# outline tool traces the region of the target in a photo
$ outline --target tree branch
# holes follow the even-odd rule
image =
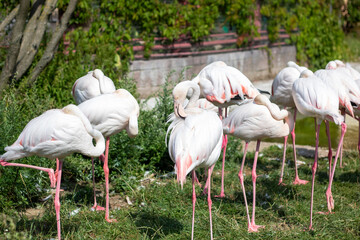
[[[20,79],[31,65],[38,50],[44,34],[48,20],[49,16],[56,7],[57,0],[46,0],[44,8],[37,22],[35,18],[35,20],[30,23],[36,25],[34,26],[29,26],[29,30],[36,28],[35,34],[32,35],[30,40],[27,38],[23,40],[33,41],[29,43],[24,43],[24,46],[28,45],[31,48],[25,49],[20,53],[24,54],[20,60],[17,64],[17,73],[15,77],[17,81]],[[28,26],[30,24],[29,20]],[[28,35],[25,36],[28,37]]]
[[[71,16],[75,9],[78,0],[70,0],[69,4],[67,8],[60,21],[60,25],[58,25],[54,33],[53,34],[51,39],[47,46],[43,55],[34,69],[31,73],[31,75],[28,81],[28,85],[31,86],[35,81],[39,75],[42,71],[52,59],[57,46],[59,41],[67,28],[67,26]]]
[[[20,4],[19,6],[18,4],[2,22],[1,21],[0,28],[0,35],[3,30],[4,32],[5,27],[14,19],[19,9]]]
[[[16,16],[16,20],[12,33],[10,46],[8,51],[4,67],[3,68],[0,77],[0,90],[4,88],[7,85],[10,78],[14,73],[16,62],[17,56],[19,52],[22,37],[23,31],[25,25],[28,12],[30,5],[30,1],[28,0],[20,0],[20,6],[18,12]]]

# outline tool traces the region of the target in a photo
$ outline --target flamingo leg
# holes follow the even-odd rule
[[[58,235],[58,239],[60,240],[61,238],[61,234],[60,217],[60,201],[59,199],[60,193],[61,177],[62,173],[63,161],[59,159],[57,179],[57,183],[55,196],[54,203],[56,212],[56,216]]]
[[[329,181],[330,179],[331,172],[332,162],[332,151],[331,140],[329,128],[329,121],[325,120],[326,130],[326,132],[328,140],[328,146],[329,150],[328,154],[329,168]]]
[[[283,175],[285,162],[286,156],[286,147],[288,136],[285,136],[284,139],[283,151],[283,155],[282,164],[280,177],[279,182],[278,184],[281,185],[287,185],[283,183]]]
[[[94,200],[94,204],[92,208],[90,208],[94,211],[104,211],[105,209],[106,208],[97,205],[96,196],[95,181],[94,165],[94,159],[93,157],[91,158],[92,162],[92,170],[93,186]]]
[[[29,168],[35,169],[46,172],[48,173],[52,189],[53,188],[55,188],[56,184],[56,180],[54,172],[54,170],[50,168],[45,168],[31,165],[18,163],[10,163],[0,159],[0,165],[5,166],[13,166]]]
[[[250,225],[251,225],[250,221],[248,205],[246,195],[244,184],[243,170],[246,157],[247,150],[248,146],[248,142],[246,142],[245,145],[244,149],[244,153],[242,161],[241,168],[238,174],[239,179],[240,181],[243,194],[245,203],[246,210],[247,214],[248,226],[248,230],[250,233]]]
[[[106,145],[104,163],[103,168],[105,176],[105,180],[106,196],[106,201],[105,216],[105,220],[108,222],[114,222],[117,220],[115,219],[110,219],[109,214],[109,174],[108,161],[109,145],[110,139],[108,136],[106,139]]]
[[[201,189],[202,185],[197,177],[196,172],[194,172],[195,177],[194,175],[195,181],[195,182]]]
[[[342,168],[343,168],[342,160],[343,152],[343,141],[340,147],[340,162],[339,167]],[[343,114],[344,120],[344,124],[345,122],[345,118],[346,114],[345,113],[345,109],[342,109],[341,112],[342,116]],[[342,130],[343,132],[343,129]]]
[[[213,240],[213,236],[212,221],[212,215],[211,210],[212,206],[211,193],[210,186],[211,188],[210,177],[211,179],[212,169],[214,167],[210,167],[208,170],[208,194],[207,198],[209,211],[209,216],[210,228],[210,232],[211,240]]]
[[[293,182],[294,185],[299,185],[306,184],[310,181],[305,180],[301,180],[298,175],[297,162],[296,150],[295,141],[295,128],[296,116],[297,110],[295,107],[294,112],[294,127],[291,133],[293,149],[293,154],[295,169],[295,178]]]
[[[208,192],[209,180],[210,182],[209,176],[208,174],[205,186],[202,194],[205,195],[209,194],[208,193],[207,190]],[[213,171],[213,167],[214,169],[215,163],[214,165],[210,167],[211,174]]]
[[[313,229],[312,228],[312,224],[313,206],[313,196],[314,192],[315,174],[317,169],[318,153],[319,138],[320,124],[317,124],[316,133],[316,139],[315,150],[315,154],[314,163],[312,167],[312,183],[311,196],[310,213],[310,219],[309,230]]]
[[[195,185],[196,179],[195,181],[196,176],[195,171],[194,169],[192,172],[192,179],[193,189],[192,202],[193,206],[192,223],[192,230],[191,239],[193,240],[194,236],[194,223],[195,211],[196,195],[195,189]]]
[[[344,121],[341,125],[341,135],[340,140],[338,146],[337,152],[336,153],[334,162],[332,167],[331,178],[330,178],[328,187],[326,193],[328,209],[331,214],[331,210],[334,209],[334,201],[333,199],[331,190],[333,179],[336,166],[337,160],[339,156],[339,151],[341,151],[341,147],[343,143],[344,136],[347,128],[347,126]]]
[[[215,197],[219,198],[223,198],[225,197],[224,190],[224,176],[225,160],[227,144],[227,135],[224,135],[222,147],[223,151],[222,167],[221,182],[221,191],[220,195],[215,195]],[[220,119],[222,119],[222,110],[220,107],[219,110]],[[227,108],[225,108],[225,119],[227,116]]]
[[[256,198],[256,180],[257,176],[256,173],[257,161],[259,152],[260,144],[260,140],[257,140],[256,152],[255,153],[253,167],[252,172],[253,190],[253,201],[252,214],[251,223],[249,228],[249,232],[257,232],[259,228],[264,228],[264,226],[258,225],[255,224],[255,216]]]

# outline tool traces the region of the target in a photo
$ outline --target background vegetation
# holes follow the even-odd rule
[[[360,54],[360,43],[358,39],[359,1],[348,1],[347,11],[340,11],[342,1],[279,0],[275,1],[262,1],[244,0],[233,1],[225,0],[154,1],[150,0],[136,1],[79,0],[64,40],[60,42],[54,58],[37,79],[33,87],[29,88],[27,84],[30,73],[38,61],[51,34],[46,33],[33,64],[26,75],[17,82],[13,82],[1,95],[0,110],[0,150],[14,142],[28,121],[51,108],[59,108],[74,102],[70,92],[75,80],[91,70],[99,68],[114,81],[117,88],[126,88],[137,98],[135,80],[127,77],[130,63],[133,58],[132,38],[141,38],[145,44],[145,56],[149,56],[155,37],[163,37],[170,42],[184,36],[194,43],[201,41],[214,29],[220,18],[224,20],[221,26],[228,26],[247,39],[245,43],[258,34],[254,21],[254,9],[259,8],[271,41],[275,41],[279,29],[284,28],[291,36],[289,44],[295,44],[297,48],[297,61],[316,69],[324,66],[327,61],[335,58],[358,61]],[[127,236],[125,228],[118,236],[152,238],[166,237],[169,233],[174,234],[173,239],[183,236],[181,231],[189,230],[190,217],[180,221],[173,220],[185,212],[189,216],[190,192],[189,184],[182,193],[174,185],[172,180],[165,180],[165,189],[173,189],[168,192],[156,185],[151,185],[149,193],[138,188],[147,170],[158,176],[173,169],[173,165],[168,156],[164,140],[167,127],[166,123],[167,117],[172,111],[172,99],[170,93],[174,83],[169,81],[157,95],[160,99],[153,110],[141,111],[139,121],[139,136],[130,140],[124,132],[111,138],[110,157],[111,189],[122,197],[129,194],[138,206],[145,199],[148,206],[144,208],[138,207],[115,213],[122,223],[132,218],[135,225],[124,225],[132,229],[138,229]],[[0,211],[6,214],[0,230],[27,236],[44,233],[43,223],[49,223],[42,238],[50,238],[56,230],[52,204],[41,200],[50,194],[48,175],[35,170],[14,168],[0,168]],[[68,188],[76,192],[65,201],[65,214],[77,207],[87,208],[91,203],[91,189],[89,184],[91,180],[91,160],[76,154],[67,158],[64,168],[64,184],[77,183]],[[291,215],[296,209],[288,211],[279,205],[292,204],[304,193],[297,188],[288,187],[279,203],[272,202],[265,205],[264,209],[259,215],[261,225],[268,220],[266,216],[269,212],[278,216],[276,223],[289,221],[294,225],[296,220],[285,218],[282,214]],[[236,216],[242,205],[238,204],[237,209],[231,209],[241,196],[239,188],[230,193],[230,199],[218,202],[215,207],[216,211],[225,206],[226,216],[219,217],[214,229],[230,225],[236,229],[245,228],[244,217],[239,228]],[[35,207],[45,205],[51,209],[38,223],[14,212],[31,207]],[[239,141],[230,141],[228,160],[231,164],[229,170],[234,177],[240,156]],[[94,230],[84,229],[78,233],[70,226],[81,221],[76,217],[64,227],[71,232],[69,238],[79,239],[84,236],[98,235],[103,230]],[[40,157],[32,157],[17,161],[52,168],[56,163]],[[163,201],[173,194],[182,195],[181,201],[189,203],[174,210],[174,205],[167,206]],[[19,3],[15,0],[0,1],[0,18],[6,15]],[[66,9],[69,0],[59,0],[57,4],[60,16]],[[280,237],[274,233],[279,230],[274,226],[260,236],[267,237]],[[4,66],[7,49],[0,46],[0,67]],[[359,237],[359,229],[350,224],[349,237]],[[159,218],[151,214],[159,210],[158,203],[164,204],[164,212]],[[96,170],[97,181],[101,181],[103,177],[102,167],[98,164]],[[87,212],[86,216],[93,220],[100,219],[98,215]],[[171,230],[167,229],[163,222],[170,219],[173,225]],[[249,235],[232,235],[228,233],[230,238],[249,237]],[[207,237],[205,220],[201,229]],[[348,181],[346,188],[355,182],[355,178]],[[207,214],[200,211],[201,218],[206,220]],[[270,197],[276,198],[275,190]],[[332,232],[327,232],[326,236],[331,237]],[[324,228],[328,225],[323,223],[320,228]],[[199,208],[205,208],[203,201]],[[289,230],[288,235],[296,237]],[[178,82],[184,78],[180,74]],[[344,221],[330,217],[334,221]],[[358,224],[355,219],[351,224]],[[308,237],[307,232],[302,238]],[[350,208],[349,213],[356,208]],[[231,180],[235,184],[236,178]]]

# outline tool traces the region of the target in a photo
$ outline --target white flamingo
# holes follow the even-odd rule
[[[237,107],[231,112],[227,118],[223,119],[223,127],[224,133],[238,137],[246,142],[242,161],[241,168],[238,174],[242,189],[247,212],[248,226],[248,232],[257,232],[259,228],[265,227],[263,226],[255,225],[256,187],[256,168],[261,139],[266,138],[276,138],[288,136],[294,126],[293,118],[292,118],[291,113],[285,110],[280,110],[278,106],[270,102],[270,100],[263,95],[259,94],[254,100],[251,100]],[[253,192],[253,197],[252,218],[250,219],[244,184],[243,170],[248,144],[252,140],[257,140],[257,143],[252,172]],[[284,143],[284,150],[283,159],[285,158],[286,140]]]
[[[339,155],[340,147],[343,141],[344,135],[346,131],[346,125],[343,120],[344,120],[343,116],[339,114],[339,98],[336,92],[332,88],[328,86],[313,74],[310,70],[307,70],[302,73],[300,78],[294,82],[293,87],[292,94],[297,108],[303,115],[315,117],[317,125],[316,130],[316,136],[315,157],[312,169],[312,187],[310,209],[310,220],[309,229],[312,229],[313,198],[315,178],[315,174],[317,169],[319,137],[319,131],[321,123],[324,120],[332,121],[341,126],[341,135],[334,162],[329,177],[329,184],[326,192],[327,202],[329,213],[334,208],[334,204],[331,189],[333,179],[337,161]]]
[[[253,98],[260,93],[259,92],[247,77],[237,69],[231,66],[226,65],[223,61],[215,61],[202,69],[196,77],[192,80],[200,86],[200,96],[205,97],[209,101],[219,108],[219,115],[222,120],[223,108],[225,108],[225,118],[227,115],[227,107],[231,105],[237,104],[244,100],[244,98]],[[227,141],[227,135],[224,136],[223,151],[222,171],[221,188],[221,194],[214,197],[225,197],[224,190],[224,168],[226,151]]]
[[[170,133],[168,144],[169,155],[175,164],[175,168],[178,182],[180,182],[182,187],[188,173],[192,172],[193,182],[193,193],[192,200],[193,204],[192,231],[191,239],[193,239],[194,233],[194,222],[196,197],[195,188],[195,169],[203,167],[208,169],[207,187],[208,193],[207,197],[209,210],[211,239],[213,239],[212,228],[212,224],[211,207],[212,203],[210,193],[210,180],[212,169],[220,154],[222,142],[222,128],[221,121],[215,112],[202,109],[197,107],[196,100],[199,98],[200,92],[198,85],[191,81],[185,81],[178,84],[173,90],[174,106],[174,113],[169,120],[171,123],[166,134]],[[185,109],[183,106],[186,95],[189,89],[192,89],[193,93]]]
[[[3,166],[15,166],[32,168],[48,172],[51,180],[52,186],[57,182],[55,198],[54,200],[56,215],[58,235],[58,239],[61,239],[60,216],[60,200],[59,200],[63,160],[66,156],[76,152],[89,156],[96,157],[100,156],[104,152],[105,146],[105,142],[101,133],[92,127],[89,121],[79,109],[74,105],[69,105],[61,109],[49,110],[37,117],[31,120],[26,126],[16,141],[12,145],[5,148],[5,153],[0,158],[0,164]],[[48,169],[30,165],[15,163],[9,163],[8,161],[30,156],[35,155],[52,159],[60,159],[58,165],[57,178],[56,180],[52,169]],[[93,138],[95,139],[97,145],[93,146]]]

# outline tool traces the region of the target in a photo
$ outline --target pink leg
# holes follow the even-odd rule
[[[192,199],[193,207],[192,224],[192,230],[191,239],[193,239],[194,235],[194,223],[195,211],[196,195],[195,189],[195,185],[196,179],[195,181],[196,176],[195,174],[195,170],[192,171],[192,175],[193,191]]]
[[[286,147],[288,136],[285,136],[284,139],[283,151],[283,155],[282,164],[280,177],[279,182],[278,184],[281,185],[287,185],[283,183],[283,175],[285,162],[286,156]]]
[[[312,185],[311,196],[310,213],[310,219],[309,230],[313,229],[312,228],[312,224],[313,206],[313,198],[314,190],[315,174],[317,169],[318,153],[319,138],[320,124],[317,124],[316,133],[316,141],[315,152],[315,156],[314,163],[312,169]]]
[[[196,172],[194,172],[195,177],[194,175],[195,181],[195,182],[201,189],[202,185],[199,181],[196,175]]]
[[[264,226],[258,225],[255,224],[255,216],[256,198],[256,180],[257,176],[256,173],[257,161],[260,145],[260,140],[257,140],[256,152],[255,153],[253,167],[252,172],[253,190],[253,202],[252,215],[251,224],[249,227],[249,232],[257,232],[259,228],[264,228]]]
[[[110,219],[109,216],[109,175],[108,160],[109,144],[110,140],[109,137],[107,137],[106,142],[106,146],[104,164],[103,168],[104,170],[105,178],[106,196],[106,203],[105,216],[105,220],[109,222],[114,222],[117,220],[115,219]]]
[[[222,147],[223,149],[222,169],[221,180],[221,191],[220,195],[215,195],[215,197],[219,198],[223,198],[225,197],[224,190],[224,173],[225,163],[225,159],[227,144],[227,135],[224,135]],[[222,111],[220,111],[221,108],[219,108],[219,113],[221,116],[220,118],[222,119]],[[225,117],[227,117],[227,108],[225,108]]]
[[[211,195],[210,186],[211,186],[210,181],[212,170],[213,167],[210,167],[208,170],[208,196],[207,196],[209,212],[210,226],[210,232],[211,240],[213,240],[213,236],[212,223],[212,215],[211,211],[212,205]]]
[[[328,154],[329,168],[329,178],[330,180],[330,176],[332,164],[332,151],[331,140],[329,128],[329,121],[325,120],[326,130],[326,132],[328,140],[328,146],[329,150]]]
[[[205,195],[209,194],[208,193],[208,188],[210,180],[209,176],[208,174],[205,186],[202,194]],[[210,167],[211,174],[213,171],[213,167],[214,169],[215,163],[214,165]]]
[[[334,201],[333,199],[331,190],[333,179],[336,166],[337,160],[339,156],[339,152],[343,143],[343,139],[347,128],[347,126],[344,121],[341,125],[341,135],[340,140],[338,146],[337,152],[336,153],[335,158],[332,169],[331,176],[328,187],[326,193],[328,209],[331,214],[331,210],[334,209]]]
[[[250,222],[249,211],[248,207],[246,194],[244,184],[243,170],[246,157],[247,150],[248,146],[248,142],[246,142],[244,150],[244,153],[242,161],[241,168],[238,174],[239,179],[240,181],[243,194],[245,203],[246,210],[247,214],[248,224],[248,231],[250,232],[251,228],[250,230],[251,223]]]
[[[7,162],[3,160],[0,159],[0,165],[5,166],[12,166],[23,167],[35,169],[42,171],[44,171],[48,173],[52,188],[55,188],[56,182],[55,173],[54,175],[54,170],[50,168],[46,168],[30,165],[18,163],[13,163]]]
[[[58,168],[57,183],[55,197],[54,202],[56,213],[56,217],[58,234],[58,238],[59,240],[61,239],[61,235],[60,218],[60,202],[59,198],[60,192],[61,179],[63,162],[62,160],[59,160]]]
[[[92,208],[90,208],[94,211],[104,211],[105,209],[106,208],[97,205],[96,196],[95,181],[94,165],[94,159],[93,157],[91,158],[92,162],[92,169],[93,185],[94,200],[94,204]]]
[[[339,167],[342,168],[343,168],[342,160],[343,152],[343,142],[340,147],[340,163]],[[341,113],[344,117],[344,124],[345,122],[345,118],[346,114],[345,113],[345,109],[343,109],[342,108]]]
[[[307,184],[308,182],[309,181],[303,180],[301,180],[298,175],[297,162],[296,150],[295,141],[295,129],[296,115],[297,111],[295,107],[294,114],[294,127],[291,133],[293,149],[293,153],[295,168],[295,180],[293,182],[294,185],[298,185]]]

